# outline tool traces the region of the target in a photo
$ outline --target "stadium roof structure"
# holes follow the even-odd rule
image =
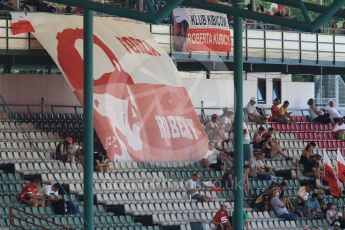
[[[239,0],[232,0],[232,4],[228,6],[221,4],[210,3],[206,0],[169,0],[161,9],[156,12],[153,7],[151,0],[144,0],[148,10],[147,12],[141,12],[125,8],[95,2],[88,0],[47,0],[52,2],[84,8],[84,75],[84,121],[83,132],[84,154],[84,194],[85,204],[84,211],[84,229],[90,230],[94,228],[93,223],[93,125],[93,11],[103,12],[107,14],[141,21],[155,24],[159,23],[165,18],[178,6],[184,6],[214,11],[234,16],[234,62],[235,108],[235,135],[234,140],[235,154],[235,210],[233,218],[235,230],[243,229],[243,143],[243,114],[242,110],[243,106],[243,42],[242,38],[243,26],[242,18],[246,18],[288,27],[295,29],[314,32],[333,17],[345,18],[345,11],[341,9],[345,5],[345,0],[336,0],[328,6],[322,6],[305,2],[301,0],[266,0],[264,1],[282,4],[300,9],[304,17],[304,21],[299,21],[292,19],[278,17],[243,9],[241,8],[242,2]],[[319,13],[318,17],[312,21],[309,16],[309,12]]]

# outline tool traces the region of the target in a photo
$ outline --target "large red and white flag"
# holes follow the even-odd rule
[[[93,78],[94,92],[94,126],[110,160],[115,161],[145,161],[149,162],[174,161],[196,161],[201,159],[208,148],[208,140],[185,88],[181,86],[177,69],[169,57],[156,42],[145,24],[140,22],[126,19],[105,17],[94,17],[94,38],[93,42],[94,58],[94,74]],[[75,15],[55,15],[43,13],[27,14],[35,30],[33,34],[48,52],[61,70],[67,81],[81,104],[83,104],[83,18]]]
[[[345,183],[345,161],[343,156],[340,150],[338,148],[337,153],[337,175],[339,179],[340,180]]]
[[[22,12],[11,12],[11,16],[12,20],[11,22],[12,32],[13,35],[24,33],[33,32],[35,31],[31,23],[28,19],[26,13]]]
[[[329,159],[326,151],[324,151],[324,155],[323,162],[324,166],[325,174],[323,178],[325,180],[329,183],[330,193],[332,195],[338,197],[340,196],[340,192],[341,192],[335,172]]]

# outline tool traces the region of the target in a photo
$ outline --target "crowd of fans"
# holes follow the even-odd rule
[[[332,229],[345,228],[344,218],[338,215],[337,207],[333,203],[324,201],[324,191],[328,187],[321,182],[324,170],[320,155],[313,152],[317,146],[315,142],[308,142],[298,161],[293,160],[275,137],[275,130],[270,126],[267,131],[262,125],[253,134],[251,140],[246,123],[244,121],[243,126],[244,159],[243,178],[244,193],[248,194],[250,187],[249,178],[271,181],[271,185],[262,193],[253,200],[252,207],[260,211],[274,211],[279,218],[286,220],[295,220],[302,217],[316,220],[326,218]],[[233,132],[234,113],[225,107],[221,115],[213,114],[210,119],[203,122],[204,128],[209,139],[209,149],[201,161],[205,168],[222,172],[223,174],[219,184],[224,189],[232,189],[234,181],[234,164],[233,160],[234,154],[230,148],[234,131]],[[290,124],[296,122],[292,112],[288,111],[289,101],[282,102],[279,98],[274,99],[271,109],[271,115],[266,115],[264,110],[256,107],[257,99],[252,97],[245,108],[246,119],[257,124],[266,124],[270,121],[282,124]],[[323,124],[334,124],[333,135],[339,139],[344,138],[345,130],[344,117],[336,110],[334,101],[329,101],[325,108],[318,109],[313,99],[309,99],[307,103],[309,107],[309,113],[306,117],[307,121]],[[287,187],[286,182],[276,183],[277,179],[274,170],[267,165],[266,159],[277,158],[292,161],[297,170],[301,172],[297,179],[304,178],[296,197],[287,196],[285,191]],[[187,187],[192,199],[199,201],[209,201],[213,199],[200,194],[198,190],[206,188],[196,183],[199,174],[195,173],[191,180],[187,182]],[[221,206],[220,211],[215,215],[214,222],[219,225],[223,222],[223,229],[231,229],[231,222],[227,220],[220,222],[221,216],[230,214],[224,210],[225,206]],[[307,225],[304,229],[310,229]]]

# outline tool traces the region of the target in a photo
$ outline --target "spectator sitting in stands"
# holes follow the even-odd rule
[[[265,191],[266,192],[263,192],[255,198],[251,206],[256,209],[262,212],[267,211],[269,211],[270,207],[270,197],[269,193]]]
[[[67,163],[65,162],[73,163],[75,159],[73,155],[71,154],[70,149],[73,143],[73,141],[72,137],[67,137],[66,139],[58,144],[56,150],[56,158],[57,160],[61,160],[62,162]]]
[[[268,129],[262,136],[263,139],[266,139],[272,136],[273,137],[275,129],[274,131],[274,128],[271,127],[269,128]]]
[[[280,123],[292,123],[293,121],[292,115],[291,117],[292,112],[288,112],[287,109],[289,105],[289,102],[288,101],[284,101],[283,105],[281,106],[279,110],[280,118],[284,120],[285,121]]]
[[[31,206],[36,207],[40,206],[45,207],[45,200],[43,196],[39,195],[39,187],[41,183],[41,179],[37,178],[32,181],[24,186],[18,197],[20,203],[27,204]]]
[[[299,163],[300,164],[302,164],[304,168],[303,171],[303,175],[307,177],[313,177],[317,179],[319,179],[321,176],[321,171],[319,166],[319,162],[321,159],[322,158],[318,155],[314,155],[313,152],[314,147],[313,147],[312,143],[308,143],[303,152],[300,158]]]
[[[262,148],[266,158],[274,158],[280,155],[281,156],[285,158],[287,160],[291,160],[291,158],[284,154],[284,150],[283,149],[280,145],[275,138],[269,136],[269,138],[268,136],[265,142],[264,140],[263,146]]]
[[[333,124],[336,124],[340,119],[344,119],[343,118],[340,114],[336,109],[335,107],[334,109],[334,104],[335,104],[333,100],[329,100],[328,104],[325,109],[325,111],[329,114]]]
[[[206,127],[206,133],[210,141],[214,141],[216,143],[216,147],[221,147],[222,142],[225,140],[225,136],[224,131],[223,131],[219,122],[219,118],[217,114],[213,114],[211,117],[211,121],[207,122]]]
[[[279,192],[280,191],[276,190],[274,191],[273,192],[273,197],[271,201],[271,204],[274,211],[278,217],[288,221],[294,221],[298,218],[297,217],[295,214],[289,213],[289,212],[286,207],[284,203],[279,199]]]
[[[279,198],[284,204],[290,212],[294,211],[294,209],[291,201],[290,198],[285,196],[285,190],[287,186],[286,181],[285,183],[284,181],[280,183],[278,187],[279,187]]]
[[[101,151],[96,154],[95,154],[94,158],[95,168],[98,172],[104,173],[107,172],[109,165],[109,161],[106,157],[106,154],[105,154]]]
[[[222,203],[220,205],[220,210],[218,210],[213,218],[212,222],[216,225],[216,229],[219,230],[231,230],[232,228],[229,218],[230,218],[230,215],[228,211],[227,212],[227,208],[226,204]]]
[[[280,119],[280,111],[278,106],[282,103],[281,102],[279,98],[275,98],[273,102],[273,104],[271,108],[272,120],[272,121],[280,123],[285,123],[285,119],[284,121],[281,117]]]
[[[201,195],[199,191],[202,187],[198,182],[199,176],[199,174],[195,172],[194,174],[193,172],[191,179],[186,182],[186,185],[187,191],[191,196],[191,198],[196,200],[200,202],[211,202],[214,200],[210,197],[208,197],[204,195]]]
[[[59,196],[58,189],[59,191],[59,185],[60,184],[56,183],[52,185],[48,185],[42,186],[40,190],[39,191],[40,196],[44,197],[46,206],[50,206],[51,202],[57,201],[63,197]]]
[[[313,193],[311,199],[308,199],[306,203],[307,210],[308,216],[311,219],[321,219],[323,218],[323,214],[321,210],[320,205],[318,201],[318,195],[315,193]]]
[[[211,140],[209,143],[209,148],[208,150],[203,157],[202,162],[205,168],[211,168],[218,171],[223,171],[224,165],[222,162],[222,154],[225,154],[222,152],[218,151],[215,147],[214,143]]]
[[[256,122],[258,124],[263,124],[267,123],[267,117],[263,115],[260,115],[257,110],[255,106],[255,105],[257,102],[256,98],[254,97],[252,97],[246,107],[245,110],[248,117],[248,120],[252,122]]]
[[[297,202],[299,206],[304,206],[306,202],[309,198],[310,192],[310,187],[308,186],[300,186],[297,193]]]
[[[314,99],[310,98],[307,103],[309,107],[309,116],[307,116],[307,120],[310,122],[315,122],[323,124],[327,124],[331,123],[330,115],[327,113],[323,114],[323,112],[317,109]]]
[[[338,140],[345,140],[345,128],[344,119],[339,119],[337,123],[332,131],[335,136],[336,136]]]
[[[265,134],[265,128],[261,126],[260,126],[257,132],[256,131],[253,137],[253,148],[258,149],[262,149],[263,147],[264,142],[263,137],[264,132]]]
[[[334,226],[334,224],[337,220],[339,223],[341,228],[345,228],[345,220],[344,218],[345,214],[344,212],[342,217],[340,217],[338,216],[338,212],[337,208],[335,204],[331,202],[330,201],[327,205],[326,212],[325,217],[326,215],[326,219],[330,226]]]
[[[250,163],[251,167],[251,176],[256,177],[260,179],[268,180],[272,180],[274,177],[272,168],[266,166],[266,164],[264,160],[265,156],[265,154],[264,153],[260,151],[261,152],[256,152],[255,156],[251,159]]]

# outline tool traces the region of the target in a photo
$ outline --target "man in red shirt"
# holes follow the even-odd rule
[[[279,123],[286,123],[286,122],[281,116],[280,111],[278,105],[279,105],[281,104],[281,100],[278,98],[276,98],[273,102],[273,104],[271,108],[272,120]]]
[[[231,224],[229,220],[229,212],[226,210],[227,206],[223,203],[221,203],[220,208],[220,210],[216,212],[215,216],[213,218],[213,222],[216,226],[216,229],[219,230],[232,230],[232,228]]]
[[[18,197],[18,198],[21,203],[28,204],[34,207],[42,206],[43,207],[45,206],[45,202],[43,197],[39,195],[39,186],[41,182],[42,181],[38,178],[37,178],[32,181],[24,186]]]

